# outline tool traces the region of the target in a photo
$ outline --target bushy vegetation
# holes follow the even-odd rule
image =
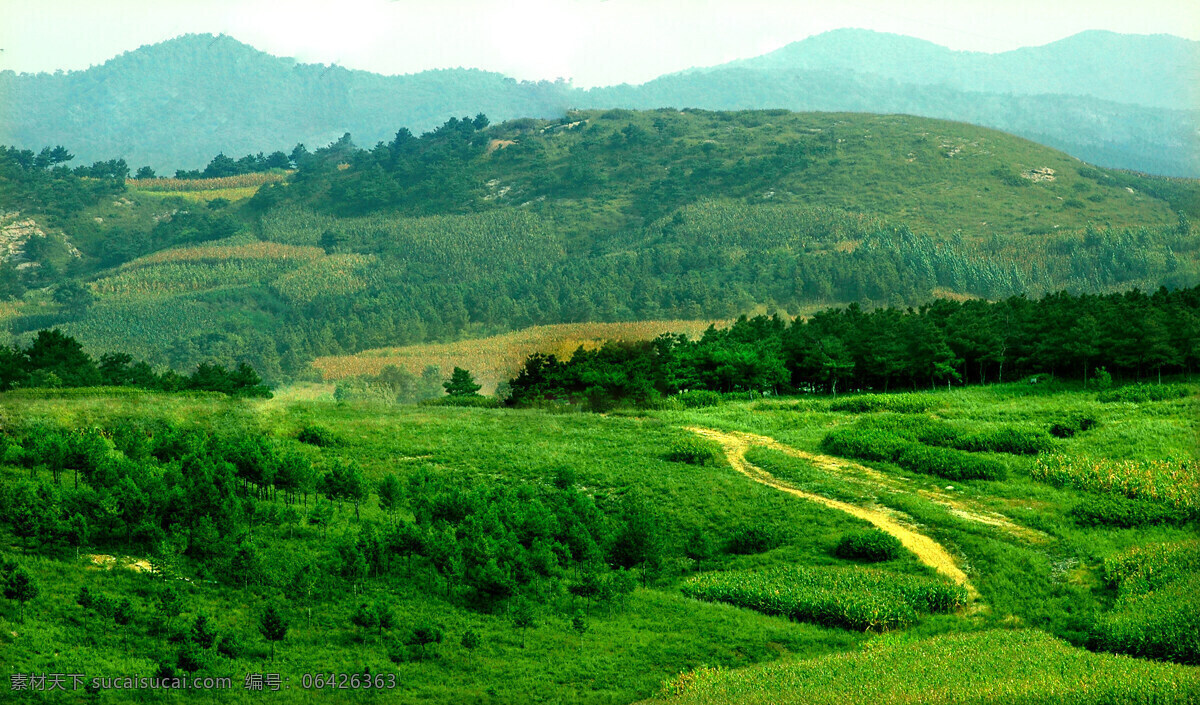
[[[849,397],[831,402],[829,406],[830,411],[837,412],[861,413],[889,412],[903,414],[918,414],[933,410],[940,406],[936,400],[922,395],[893,394],[891,395],[866,395]]]
[[[1097,419],[1092,416],[1079,414],[1072,414],[1074,415],[1065,416],[1053,422],[1049,429],[1050,435],[1056,438],[1069,438],[1073,437],[1078,433],[1085,432],[1095,427],[1098,423]]]
[[[1000,461],[966,452],[908,440],[897,434],[878,429],[868,430],[845,428],[828,432],[821,443],[822,449],[832,454],[872,461],[884,461],[893,462],[907,470],[919,473],[936,475],[947,479],[958,480],[982,479],[987,480],[1003,480],[1007,475],[1007,467]]]
[[[664,456],[669,461],[703,466],[716,464],[719,456],[719,450],[711,443],[692,438],[684,438],[673,443]]]
[[[1160,503],[1195,516],[1200,510],[1200,480],[1195,460],[1122,460],[1057,454],[1040,456],[1030,472],[1032,478],[1061,486],[1068,486],[1087,491],[1120,495],[1133,499]]]
[[[904,627],[914,622],[919,614],[951,613],[966,603],[966,593],[963,588],[934,579],[894,574],[863,568],[810,568],[788,567],[765,571],[710,573],[689,578],[682,587],[686,595],[702,600],[724,602],[769,614],[785,616],[798,621],[807,621],[827,626],[864,631],[885,631]]]
[[[975,382],[1049,369],[1073,374],[1059,362],[1071,359],[1084,363],[1079,372],[1098,362],[1119,373],[1132,374],[1193,366],[1196,348],[1184,342],[1194,331],[1199,289],[1146,295],[1137,292],[1111,297],[1056,295],[1034,302],[1019,297],[995,303],[941,301],[919,310],[878,309],[868,313],[853,305],[843,310],[828,310],[789,322],[779,317],[739,318],[729,329],[709,329],[699,340],[667,335],[643,343],[611,342],[596,350],[579,349],[567,360],[541,353],[532,354],[511,382],[511,404],[605,398],[610,403],[654,404],[662,396],[694,391],[771,393],[849,389],[880,389]],[[952,427],[929,420],[885,419],[870,422],[903,429],[918,423],[923,434],[942,434],[942,439],[921,438],[922,442],[974,451],[1034,454],[1054,448],[1052,439],[1042,429],[1006,427],[959,437]],[[831,403],[831,411],[882,411],[884,403],[910,415],[921,405],[909,398],[875,402],[856,397]],[[1190,394],[1187,384],[1163,387],[1173,398]],[[1087,331],[1069,322],[1087,319]],[[1048,340],[1049,331],[1066,331],[1062,336]],[[1151,348],[1145,335],[1153,335],[1156,341]],[[1090,341],[1081,348],[1079,335]],[[993,355],[1003,348],[1003,361]],[[979,343],[982,329],[988,342]],[[1123,389],[1152,389],[1143,385]]]
[[[1091,639],[1096,648],[1144,657],[1164,659],[1187,664],[1200,664],[1200,571],[1200,542],[1190,542],[1136,547],[1106,559],[1104,567],[1105,579],[1119,591],[1114,609],[1098,617]]]
[[[134,363],[127,353],[106,353],[96,361],[84,352],[79,342],[57,330],[42,330],[27,348],[0,346],[0,392],[18,388],[101,387],[133,387],[164,391],[212,391],[240,397],[270,397],[271,393],[253,368],[243,362],[233,371],[211,363],[201,363],[191,375],[186,377],[169,370],[158,374],[145,362]]]
[[[900,638],[878,641],[859,653],[833,655],[811,660],[789,660],[743,669],[701,668],[685,673],[665,684],[657,702],[679,705],[865,705],[919,701],[933,705],[970,702],[1033,702],[1049,705],[1080,705],[1188,703],[1200,689],[1200,677],[1193,668],[1083,651],[1040,631],[1004,629],[942,635],[925,639]]]
[[[848,533],[841,538],[834,550],[834,554],[845,559],[866,562],[878,562],[891,560],[902,554],[903,547],[898,539],[878,529],[872,529]]]
[[[1097,397],[1098,401],[1109,403],[1118,402],[1143,403],[1185,398],[1195,393],[1189,386],[1178,384],[1155,384],[1137,383],[1102,392]]]
[[[1080,524],[1086,526],[1110,526],[1118,528],[1128,528],[1160,524],[1175,525],[1186,523],[1189,519],[1189,514],[1181,509],[1148,501],[1127,499],[1121,496],[1107,495],[1087,496],[1075,504],[1070,511],[1070,515]]]

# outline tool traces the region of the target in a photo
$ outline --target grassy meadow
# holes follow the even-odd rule
[[[372,489],[359,508],[313,495],[292,503],[267,494],[252,530],[259,579],[241,582],[237,574],[185,555],[84,545],[55,556],[40,555],[17,531],[0,532],[0,561],[15,561],[32,575],[41,593],[27,603],[0,601],[0,659],[14,671],[152,675],[178,652],[198,614],[239,647],[205,657],[197,675],[233,675],[235,690],[216,694],[138,693],[138,701],[252,702],[263,696],[241,688],[244,673],[281,673],[291,687],[272,696],[280,702],[310,701],[628,703],[648,698],[681,703],[821,702],[833,694],[847,702],[999,702],[1029,696],[1040,702],[1194,702],[1200,693],[1196,645],[1187,638],[1188,614],[1197,614],[1194,566],[1147,582],[1155,567],[1196,551],[1196,514],[1118,527],[1077,509],[1101,497],[1163,504],[1157,498],[1091,482],[1083,469],[1101,462],[1165,466],[1172,497],[1196,491],[1200,400],[1193,385],[1186,396],[1142,403],[1103,401],[1076,386],[1015,384],[871,397],[812,397],[727,401],[711,406],[590,414],[556,409],[522,410],[332,403],[308,387],[264,401],[234,401],[211,396],[20,394],[0,395],[0,427],[114,428],[133,421],[196,429],[245,428],[322,469],[353,460]],[[630,589],[608,600],[545,585],[524,621],[507,609],[472,606],[441,575],[418,566],[350,580],[339,571],[346,542],[422,513],[421,489],[431,476],[463,490],[494,485],[534,491],[563,486],[603,507],[639,501],[663,548],[655,566],[635,569]],[[823,451],[824,436],[839,429],[936,428],[942,438],[979,438],[1003,429],[1034,433],[1083,417],[1093,420],[1087,430],[1052,440],[1041,454],[976,452],[1006,468],[1004,480],[948,480],[889,462],[845,459]],[[841,542],[870,528],[869,521],[781,491],[763,480],[882,513],[945,548],[967,577],[958,587],[906,549],[869,565],[838,548]],[[398,674],[396,691],[314,694],[299,687],[303,673],[361,672]],[[118,627],[76,602],[82,587],[132,604],[134,617]],[[273,653],[255,625],[266,604],[280,604],[291,628]],[[55,484],[45,467],[21,468],[9,453],[0,468],[5,493],[27,483]],[[379,630],[355,625],[355,609],[365,601],[389,604],[395,623]],[[742,435],[745,465],[733,465],[720,446],[688,429]],[[131,702],[118,692],[81,693],[19,702]],[[158,609],[165,575],[175,576],[183,605],[175,615]],[[399,504],[383,509],[377,487],[393,474],[405,489]],[[1051,458],[1068,480],[1051,481],[1036,469]],[[326,441],[318,446],[296,439],[315,427]],[[163,573],[124,567],[143,559]]]

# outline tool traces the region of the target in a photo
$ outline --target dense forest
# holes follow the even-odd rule
[[[170,369],[158,373],[144,361],[133,362],[132,356],[125,353],[106,353],[94,361],[76,340],[56,330],[41,330],[27,348],[0,346],[0,392],[21,388],[51,389],[55,388],[130,387],[161,391],[213,391],[239,397],[270,397],[271,393],[254,369],[243,363],[233,370],[209,363],[201,363],[191,375],[183,376]]]
[[[785,393],[800,391],[878,391],[1004,381],[1044,374],[1110,387],[1114,377],[1133,379],[1162,378],[1163,373],[1193,372],[1200,364],[1200,288],[1151,293],[1135,291],[1107,296],[1056,294],[1036,300],[1016,296],[997,302],[940,300],[915,310],[888,308],[866,311],[853,304],[789,322],[778,317],[741,318],[726,330],[711,329],[699,340],[667,335],[646,343],[609,343],[594,351],[579,349],[567,362],[541,354],[532,355],[510,385],[510,404],[527,404],[558,400],[582,401],[601,411],[618,402],[650,403],[664,396],[687,391]]]

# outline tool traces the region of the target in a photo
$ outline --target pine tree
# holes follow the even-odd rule
[[[288,623],[285,617],[273,606],[268,606],[260,616],[259,630],[262,635],[271,644],[271,659],[274,659],[276,643],[284,640],[288,630]]]
[[[469,397],[478,396],[477,392],[481,389],[481,385],[476,384],[470,372],[458,367],[454,367],[450,380],[442,384],[447,394],[453,397]]]

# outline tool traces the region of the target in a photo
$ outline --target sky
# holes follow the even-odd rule
[[[914,36],[958,50],[996,52],[1051,42],[1091,28],[1138,34],[1165,33],[1200,41],[1200,3],[1193,0],[891,0],[543,0],[61,0],[0,0],[0,68],[22,72],[86,69],[123,52],[186,33],[224,33],[268,53],[313,63],[329,63],[386,74],[401,74],[436,68],[468,67],[496,71],[523,80],[568,78],[578,87],[643,82],[669,72],[763,54],[812,35],[846,26]]]

